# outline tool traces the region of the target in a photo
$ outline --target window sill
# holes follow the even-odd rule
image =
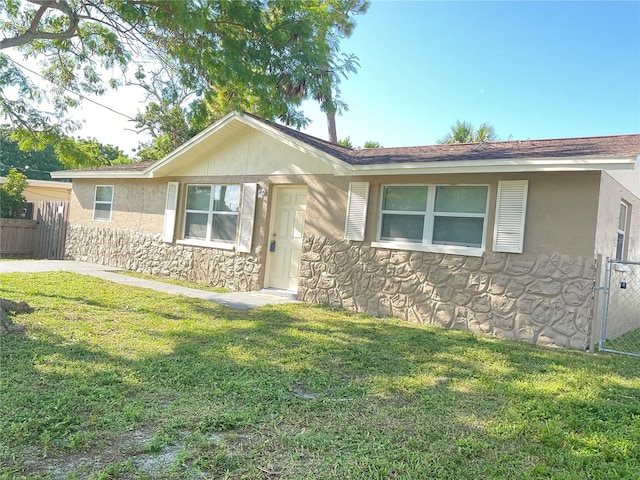
[[[426,252],[468,256],[480,257],[484,254],[484,249],[480,248],[443,245],[423,245],[414,243],[388,242],[379,241],[370,243],[372,247],[399,250],[419,251]]]
[[[193,239],[181,239],[176,241],[176,244],[183,245],[196,246],[209,248],[213,248],[225,250],[234,250],[236,245],[232,243],[216,242],[211,242]]]

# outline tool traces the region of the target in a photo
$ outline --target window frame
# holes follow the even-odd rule
[[[205,183],[191,183],[185,185],[183,204],[181,209],[182,215],[182,223],[181,238],[175,242],[179,244],[212,247],[229,250],[236,248],[238,237],[239,226],[241,215],[243,188],[243,184],[239,183],[217,183],[213,184]],[[238,187],[239,191],[237,212],[218,211],[214,210],[215,195],[213,195],[213,191],[216,186],[227,187]],[[211,238],[213,226],[213,220],[215,216],[236,216],[236,224],[233,239],[228,241],[220,239],[208,240]],[[207,210],[199,210],[187,209],[187,204],[190,187],[210,187],[210,192],[209,205]],[[186,236],[187,218],[189,213],[203,214],[207,214],[207,222],[205,238],[193,238]]]
[[[92,221],[101,222],[110,222],[112,218],[113,206],[114,194],[115,192],[114,185],[95,185],[94,192],[94,196],[92,217]],[[96,218],[96,204],[105,205],[109,205],[109,213],[108,218]],[[102,200],[98,200],[98,188],[109,188],[111,192],[111,199],[108,201]]]
[[[616,230],[615,256],[615,260],[623,262],[627,259],[627,233],[629,224],[630,212],[631,205],[623,200],[621,200],[619,204],[618,217],[618,222]],[[624,206],[624,220],[622,230],[620,227],[620,215]],[[617,240],[622,236],[622,241],[621,243]]]
[[[376,241],[372,242],[372,246],[381,248],[400,249],[464,255],[471,256],[481,256],[486,249],[486,236],[488,224],[491,189],[490,184],[449,184],[435,183],[424,184],[416,183],[406,184],[390,183],[381,185],[380,192]],[[462,217],[483,218],[483,224],[481,244],[477,246],[456,245],[452,244],[433,243],[433,231],[436,217]],[[484,213],[444,212],[436,212],[435,203],[437,187],[485,187],[487,195]],[[382,216],[391,212],[396,212],[409,215],[424,216],[424,223],[421,241],[415,242],[403,240],[382,239]],[[383,210],[384,200],[385,187],[427,187],[427,200],[424,212],[415,211]]]

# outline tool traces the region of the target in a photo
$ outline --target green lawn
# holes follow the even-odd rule
[[[607,349],[619,351],[633,354],[640,355],[640,327],[612,340],[606,340],[604,347]]]
[[[640,362],[637,358],[542,349],[522,344],[300,304],[267,307],[252,311],[237,311],[206,302],[122,286],[84,276],[57,272],[52,273],[0,275],[1,296],[29,302],[36,311],[14,319],[28,328],[24,335],[2,337],[0,403],[0,470],[2,479],[471,479],[640,479]]]

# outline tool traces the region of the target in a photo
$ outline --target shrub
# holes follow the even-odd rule
[[[26,199],[23,194],[28,185],[27,178],[24,174],[20,173],[15,169],[11,169],[8,174],[6,182],[0,186],[0,216],[4,218],[16,218],[20,217],[27,204]]]

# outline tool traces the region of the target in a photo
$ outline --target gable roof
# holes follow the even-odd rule
[[[364,149],[354,150],[309,135],[282,125],[268,121],[247,113],[231,113],[212,125],[160,160],[153,162],[143,162],[89,169],[53,172],[52,178],[147,178],[164,176],[171,165],[190,162],[189,153],[203,147],[213,148],[234,133],[240,127],[247,126],[255,129],[332,166],[336,175],[459,173],[523,171],[560,171],[583,170],[634,169],[640,158],[640,134],[539,140],[522,140],[459,144],[444,144],[421,146]]]

